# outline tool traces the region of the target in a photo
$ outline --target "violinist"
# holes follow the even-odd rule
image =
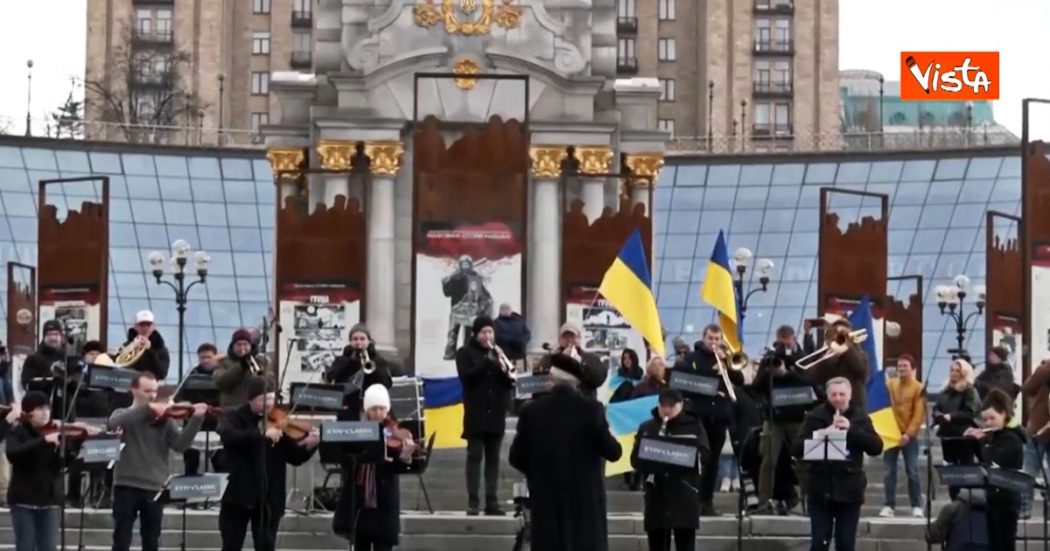
[[[229,468],[229,476],[219,515],[219,525],[223,551],[240,551],[243,547],[247,527],[250,522],[255,551],[273,551],[280,522],[285,510],[286,492],[286,465],[298,466],[309,460],[319,443],[318,434],[312,433],[297,442],[276,428],[262,428],[265,412],[273,406],[274,394],[267,391],[265,379],[253,377],[246,384],[248,402],[225,415],[219,429]]]
[[[363,390],[375,384],[380,384],[388,389],[392,387],[392,376],[390,363],[376,352],[375,344],[366,325],[360,322],[351,328],[349,335],[349,345],[344,348],[342,355],[335,359],[324,375],[328,383],[345,385],[344,398],[344,409],[339,416],[341,420],[358,420],[361,411],[362,395]]]
[[[241,327],[234,332],[227,350],[227,355],[218,364],[214,370],[213,376],[220,393],[220,405],[224,408],[235,408],[247,402],[247,384],[251,377],[256,376],[265,378],[268,384],[276,389],[277,377],[272,365],[259,356],[259,352],[251,331]]]
[[[208,409],[205,404],[194,404],[192,416],[181,429],[173,419],[167,417],[168,405],[157,403],[158,383],[152,373],[145,371],[139,373],[131,384],[132,406],[114,411],[109,420],[110,428],[123,431],[123,448],[114,468],[113,510],[114,522],[113,551],[129,551],[135,519],[140,519],[140,533],[143,551],[157,551],[163,516],[163,506],[155,501],[156,494],[162,490],[170,471],[170,451],[181,453],[191,445]]]
[[[400,523],[400,507],[398,474],[407,472],[417,445],[403,430],[391,430],[396,421],[389,416],[391,403],[389,393],[385,387],[377,384],[367,388],[364,394],[362,419],[382,423],[390,445],[393,433],[397,431],[399,449],[382,463],[356,465],[354,472],[348,482],[356,485],[352,492],[345,489],[334,513],[333,522],[334,532],[355,542],[354,549],[361,551],[389,551],[399,543]]]

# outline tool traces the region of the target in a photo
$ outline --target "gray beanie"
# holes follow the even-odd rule
[[[349,332],[348,336],[352,336],[354,334],[359,332],[364,333],[371,341],[371,336],[370,331],[366,324],[362,323],[358,323],[353,325]]]

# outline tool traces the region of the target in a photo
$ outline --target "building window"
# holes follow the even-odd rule
[[[754,78],[755,82],[761,85],[768,85],[771,79],[771,65],[769,61],[763,60],[756,60],[754,65],[755,69]]]
[[[268,55],[270,52],[270,32],[253,32],[252,39],[252,55]]]
[[[636,0],[617,0],[618,12],[618,17],[636,17]]]
[[[677,0],[659,0],[658,9],[658,19],[662,21],[671,21],[676,19],[677,11]]]
[[[773,82],[780,86],[790,85],[792,81],[791,66],[788,61],[778,61],[772,64],[772,82]]]
[[[158,35],[165,38],[170,38],[172,31],[172,14],[171,10],[163,9],[165,10],[158,10],[156,14],[156,27]]]
[[[297,32],[293,34],[293,52],[312,52],[312,35],[308,32]]]
[[[618,41],[618,56],[619,60],[636,59],[636,40],[633,38],[620,38]]]
[[[135,29],[138,36],[142,37],[149,36],[152,30],[152,24],[153,14],[151,10],[139,9],[136,13],[136,25]]]
[[[268,124],[268,113],[262,112],[256,112],[250,114],[250,127],[252,132],[258,132],[261,126]]]
[[[658,61],[676,61],[677,57],[676,52],[676,42],[674,38],[662,38],[658,40]]]
[[[791,19],[777,19],[774,24],[773,31],[773,40],[777,43],[789,43],[791,40]]]
[[[253,0],[253,13],[258,14],[269,14],[271,11],[271,0]]]
[[[254,95],[266,95],[269,91],[269,82],[270,74],[267,72],[251,72],[251,93]]]
[[[776,102],[756,102],[754,110],[754,133],[758,135],[789,135],[792,133],[791,124],[791,102],[778,101]]]
[[[768,19],[760,19],[756,18],[755,23],[756,27],[755,32],[755,37],[756,45],[759,45],[759,49],[765,49],[771,41],[771,21]]]
[[[658,119],[658,129],[662,131],[667,132],[673,137],[675,133],[675,121],[672,119]]]
[[[659,79],[661,87],[661,92],[659,100],[665,102],[672,102],[676,100],[676,96],[675,79]]]
[[[311,13],[311,6],[312,0],[294,0],[294,4],[293,11],[296,12],[308,14]]]

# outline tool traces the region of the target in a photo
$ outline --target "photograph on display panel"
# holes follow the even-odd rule
[[[417,249],[416,262],[416,307],[415,342],[417,374],[432,377],[456,376],[454,360],[455,352],[472,338],[472,324],[478,316],[495,316],[497,304],[507,303],[517,312],[521,307],[522,271],[521,241],[511,227],[503,223],[492,222],[478,226],[451,226],[447,224],[423,223],[419,234],[422,241]]]
[[[320,383],[325,372],[348,343],[348,329],[360,321],[360,292],[348,285],[332,284],[290,284],[281,290],[279,305],[279,324],[284,329],[280,334],[280,358],[279,373],[284,373],[282,388],[287,389],[292,382],[305,382]]]
[[[1042,361],[1050,357],[1050,245],[1037,245],[1032,252],[1031,271],[1031,286],[1030,309],[1032,333],[1031,337],[1030,372],[1034,371]]]
[[[77,350],[81,349],[84,343],[90,340],[99,340],[101,332],[101,319],[98,292],[88,287],[77,287],[75,288],[43,288],[40,292],[38,331],[42,330],[43,324],[50,320],[56,320],[61,324],[69,343]]]
[[[570,286],[569,294],[566,299],[566,321],[576,323],[582,328],[583,334],[581,343],[584,349],[598,355],[613,372],[620,367],[620,358],[623,350],[629,348],[635,351],[644,365],[646,361],[646,352],[644,339],[631,326],[613,306],[600,295],[596,287],[581,285]]]

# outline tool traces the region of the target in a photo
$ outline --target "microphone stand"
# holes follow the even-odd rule
[[[932,408],[928,408],[930,413],[929,418],[924,431],[926,441],[925,454],[927,460],[926,475],[926,479],[927,489],[925,499],[925,509],[926,523],[925,538],[927,551],[932,551],[932,544],[929,537],[932,519],[932,503],[933,499],[932,494],[934,490],[933,479],[932,433],[932,429],[934,424],[934,418],[932,412]],[[920,393],[921,397],[926,401],[929,378],[927,373],[926,380]]]
[[[83,385],[84,375],[83,370],[78,378],[72,399],[68,400],[68,387],[67,380],[65,375],[69,372],[68,365],[71,357],[67,357],[67,367],[61,379],[62,389],[62,427],[60,427],[60,476],[63,482],[67,482],[66,478],[68,474],[67,447],[67,437],[63,428],[74,416],[76,400]],[[66,525],[65,514],[66,500],[64,491],[60,511],[60,548],[65,551],[66,547],[66,536],[65,531]],[[81,494],[81,501],[78,531],[78,550],[83,551],[84,505],[85,496]]]

